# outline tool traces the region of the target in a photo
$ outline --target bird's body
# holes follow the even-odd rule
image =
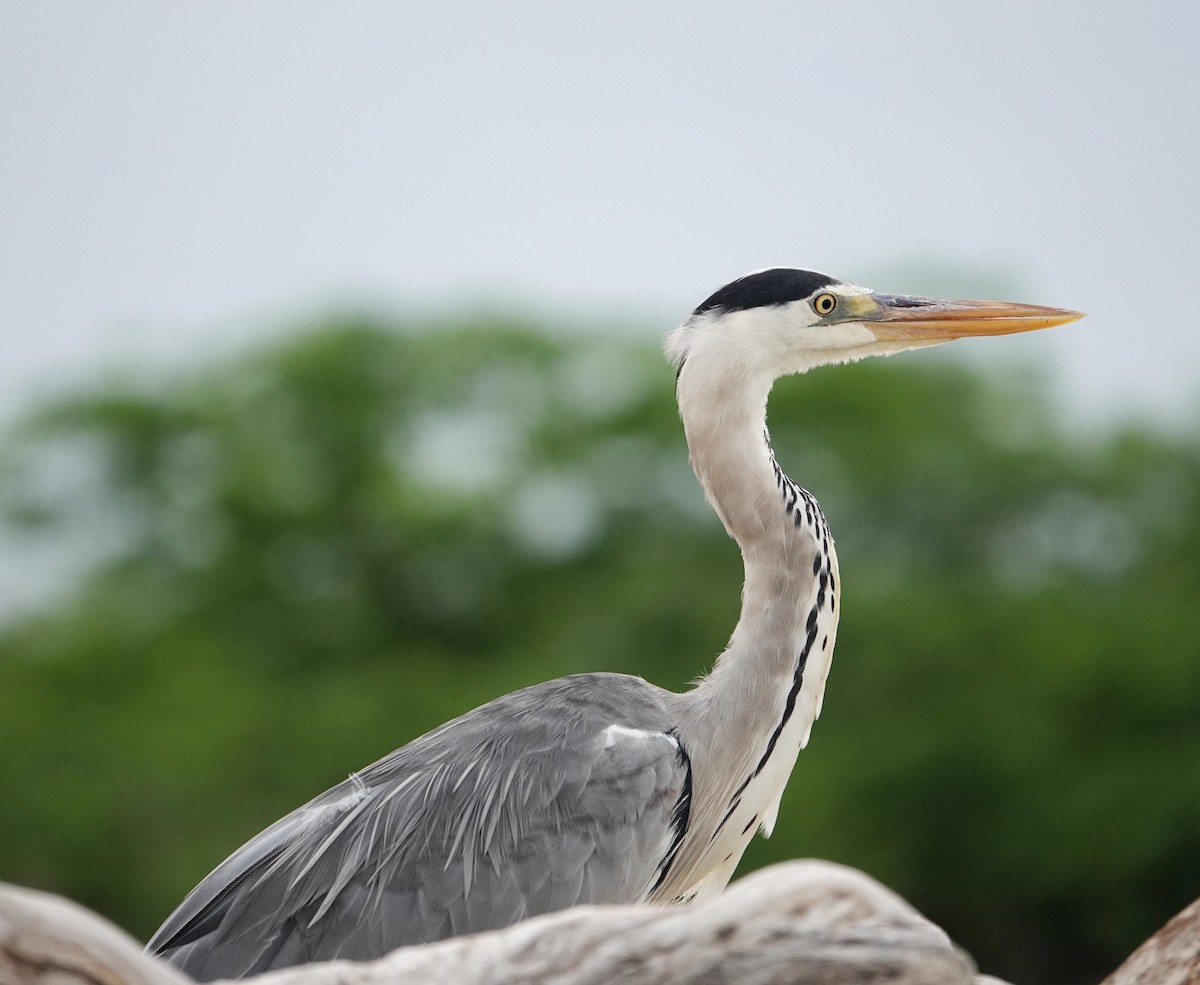
[[[840,579],[832,538],[816,500],[786,476],[774,459],[765,428],[767,395],[776,377],[817,365],[924,345],[962,335],[1026,330],[1078,317],[1055,309],[953,302],[887,297],[807,271],[779,268],[742,277],[707,299],[667,341],[693,466],[711,504],[741,549],[746,572],[741,616],[724,653],[699,685],[679,695],[625,674],[585,674],[547,682],[496,699],[420,737],[290,814],[238,850],[193,890],[148,946],[199,980],[238,977],[313,960],[377,958],[395,947],[493,928],[579,903],[683,901],[723,890],[756,828],[770,834],[790,772],[820,710],[837,629]]]

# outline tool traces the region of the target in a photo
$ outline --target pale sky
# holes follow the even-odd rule
[[[601,322],[611,313],[661,335],[718,285],[750,269],[775,264],[808,266],[890,292],[1009,288],[1022,300],[1090,311],[1084,323],[1028,337],[970,342],[972,359],[1049,361],[1069,412],[1171,416],[1200,411],[1200,55],[1200,6],[1186,2],[824,3],[306,2],[302,0],[0,1],[0,409],[122,362],[194,361],[317,310],[349,304],[402,311],[503,302],[507,308]]]

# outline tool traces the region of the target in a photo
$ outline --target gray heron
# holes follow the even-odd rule
[[[636,677],[610,673],[579,674],[533,686],[493,700],[421,736],[287,815],[236,851],[190,893],[147,946],[198,980],[234,978],[316,960],[376,958],[399,946],[506,926],[521,919],[582,903],[683,902],[721,892],[756,830],[770,836],[791,770],[820,712],[838,627],[840,578],[833,540],[815,497],[787,476],[776,462],[766,429],[766,402],[775,379],[825,365],[924,347],[967,336],[1018,333],[1082,318],[1078,312],[1031,305],[880,294],[816,272],[776,267],[743,276],[710,295],[666,340],[691,461],[708,501],[742,552],[745,579],[740,619],[710,673],[684,694],[667,691]]]

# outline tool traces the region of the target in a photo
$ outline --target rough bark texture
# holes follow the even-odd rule
[[[190,980],[165,963],[146,956],[134,940],[116,927],[82,907],[60,897],[0,883],[0,985],[186,985]]]
[[[532,920],[501,931],[400,950],[372,963],[333,962],[284,970],[252,979],[254,985],[708,985],[1002,985],[997,979],[976,975],[970,961],[944,934],[900,898],[861,873],[827,863],[809,861],[774,866],[746,878],[706,905],[689,907],[582,907]],[[190,985],[190,980],[168,965],[145,955],[139,944],[103,919],[60,897],[0,884],[0,985]],[[1198,899],[1141,946],[1103,985],[1200,985],[1200,903]]]
[[[256,985],[636,985],[907,985],[1002,985],[997,979],[975,975],[970,960],[907,903],[860,872],[821,862],[794,862],[765,869],[741,881],[707,905],[688,907],[582,907],[532,920],[501,931],[400,950],[372,963],[334,962],[282,970],[250,980]],[[52,895],[0,884],[0,985],[190,985],[190,980],[167,964],[144,955],[140,945],[110,923],[73,903]],[[1198,899],[1146,942],[1102,985],[1200,985],[1200,903]]]
[[[1102,985],[1200,985],[1200,898],[1182,911],[1139,947]]]

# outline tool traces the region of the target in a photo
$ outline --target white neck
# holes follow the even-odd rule
[[[791,674],[795,666],[796,644],[804,638],[809,607],[804,604],[820,577],[813,570],[814,557],[831,552],[832,545],[816,502],[781,471],[770,448],[766,428],[766,402],[773,380],[769,374],[705,372],[706,366],[684,365],[678,380],[678,398],[693,467],[711,505],[741,549],[745,570],[742,613],[728,648],[718,661],[713,676],[734,674],[754,680],[780,673]]]
[[[694,754],[694,815],[692,825],[706,845],[688,845],[688,861],[699,874],[724,861],[706,856],[729,849],[733,868],[756,823],[769,831],[783,787],[819,709],[836,627],[837,565],[827,527],[815,500],[778,470],[765,430],[766,404],[773,376],[709,357],[685,361],[677,383],[678,398],[694,470],[716,512],[741,549],[745,570],[742,612],[730,641],[711,674],[685,695],[680,739]],[[705,831],[715,832],[710,846]]]

